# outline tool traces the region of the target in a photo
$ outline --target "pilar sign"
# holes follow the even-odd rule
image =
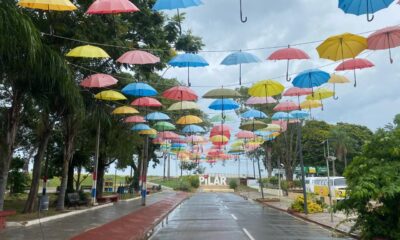
[[[224,176],[219,176],[211,177],[207,175],[202,175],[204,176],[199,176],[199,179],[200,185],[220,185],[224,186],[227,185],[226,182],[226,177]]]

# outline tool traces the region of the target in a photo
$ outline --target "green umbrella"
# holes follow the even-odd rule
[[[221,122],[223,120],[221,115],[219,114],[220,115],[216,115],[211,118],[210,121],[214,123],[215,122]],[[234,118],[232,116],[226,115],[225,116],[224,122],[234,122]]]
[[[243,130],[254,131],[260,129],[265,128],[269,125],[265,123],[258,120],[251,120],[242,123],[239,128]]]
[[[220,98],[235,98],[242,97],[240,93],[234,90],[230,89],[222,88],[217,88],[219,89],[215,89],[208,91],[205,95],[204,93],[203,98],[219,99]]]
[[[163,121],[159,121],[161,122],[157,122],[153,127],[158,131],[169,131],[174,130],[176,129],[175,125],[174,125],[171,123]]]
[[[189,101],[183,101],[172,104],[167,110],[170,111],[178,111],[185,110],[196,109],[200,109],[200,108],[197,103]]]

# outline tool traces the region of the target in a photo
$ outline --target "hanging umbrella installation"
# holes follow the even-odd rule
[[[202,127],[197,125],[191,124],[186,126],[182,129],[182,133],[189,134],[200,133],[204,133],[205,131],[206,130]]]
[[[286,112],[294,110],[298,110],[300,108],[299,105],[292,101],[286,101],[284,102],[279,103],[272,109],[275,111],[282,111]]]
[[[184,116],[178,119],[176,123],[180,125],[184,125],[197,124],[204,122],[203,121],[202,119],[196,116],[192,115],[188,115]]]
[[[115,108],[112,112],[112,114],[117,115],[135,114],[137,114],[139,113],[139,111],[132,107],[128,106],[123,106]]]
[[[167,115],[161,112],[153,112],[148,114],[147,114],[145,118],[148,121],[161,121],[170,120],[170,117]]]
[[[117,84],[118,80],[113,77],[113,76],[106,74],[94,74],[85,78],[79,85],[86,88],[102,88],[111,86]]]
[[[297,97],[298,101],[298,104],[300,104],[300,96],[303,96],[307,95],[312,94],[312,89],[310,88],[304,88],[293,87],[289,88],[281,95],[286,96],[293,97]]]
[[[191,89],[187,87],[183,86],[176,86],[167,90],[162,93],[162,96],[167,99],[179,101],[197,101],[198,99],[198,95]]]
[[[374,13],[385,8],[389,7],[389,5],[395,0],[343,0],[339,0],[339,4],[338,7],[343,10],[344,13],[347,13],[357,15],[357,16],[366,14],[367,18],[367,21],[371,22],[374,18]]]
[[[258,120],[253,120],[255,119],[248,121],[242,123],[239,128],[243,130],[253,131],[258,130],[264,128],[268,126],[267,124]]]
[[[242,64],[255,63],[261,62],[261,61],[258,57],[253,54],[245,52],[239,51],[230,54],[223,59],[221,63],[221,65],[228,65],[226,66],[233,65],[239,65],[239,85],[241,85],[242,81]]]
[[[329,80],[328,79],[328,83],[332,83],[333,85],[333,93],[334,91],[333,99],[337,100],[339,98],[336,95],[336,89],[335,91],[336,85],[336,84],[340,84],[349,83],[350,81],[345,77],[341,75],[335,74],[331,74],[331,76]]]
[[[265,98],[265,102],[268,102],[268,97],[270,97],[278,95],[282,93],[285,88],[282,84],[274,80],[263,80],[254,84],[248,89],[248,93],[250,96],[257,97],[263,97]],[[267,110],[268,109],[268,105],[266,105]]]
[[[363,51],[367,48],[367,39],[362,36],[357,35],[349,33],[345,33],[338,35],[332,36],[323,41],[317,48],[318,53],[320,58],[328,59],[335,61],[342,60],[350,58],[355,58]]]
[[[332,97],[334,96],[334,92],[328,89],[324,88],[318,88],[314,93],[314,95],[310,95],[306,97],[306,100],[320,100],[321,104],[321,110],[324,110],[323,104],[322,100],[328,98]]]
[[[130,1],[128,0],[96,0],[91,4],[86,12],[88,14],[112,14],[125,13],[141,11]]]
[[[217,115],[216,115],[210,118],[210,122],[215,123],[221,123],[223,121],[226,123],[230,123],[235,121],[234,117],[230,115],[226,115],[225,113],[224,118],[224,120],[220,114],[219,114]]]
[[[243,118],[248,118],[246,119],[253,118],[266,118],[268,117],[264,112],[252,109],[249,110],[241,114],[242,119]]]
[[[315,69],[311,69],[313,70],[307,70],[302,72],[295,77],[292,83],[295,87],[302,88],[311,88],[312,90],[312,95],[313,93],[313,88],[321,85],[325,83],[330,79],[330,75],[326,72],[321,70]]]
[[[213,127],[210,132],[210,137],[217,135],[223,135],[229,138],[230,138],[232,129],[229,125],[221,124],[220,124]]]
[[[241,96],[241,94],[235,90],[221,87],[223,88],[219,88],[210,90],[202,96],[203,98],[210,99],[215,99],[234,98],[240,98]]]
[[[145,51],[139,50],[133,50],[131,51],[125,52],[124,54],[119,57],[116,61],[121,63],[135,65],[154,64],[160,62],[160,58],[152,54]]]
[[[185,53],[176,56],[171,60],[168,63],[170,66],[182,68],[183,67],[187,67],[188,78],[187,79],[188,84],[189,88],[191,86],[190,81],[190,67],[204,67],[209,65],[205,59],[199,55],[191,53]]]
[[[316,108],[322,107],[322,105],[320,101],[318,100],[307,100],[303,101],[300,105],[300,108],[303,109],[308,109],[310,113],[310,118],[311,116],[311,109]]]
[[[95,97],[96,99],[110,101],[127,100],[127,98],[122,94],[116,91],[112,90],[104,90],[106,91],[102,91],[96,94]]]
[[[195,102],[185,101],[180,101],[182,102],[177,102],[171,105],[167,110],[170,111],[175,111],[192,110],[200,110],[200,106]]]
[[[377,31],[368,36],[367,41],[368,45],[368,49],[375,50],[379,50],[388,49],[389,53],[390,64],[391,63],[393,63],[392,55],[391,53],[391,49],[400,46],[400,26],[390,26],[392,27],[387,27]]]
[[[159,121],[152,127],[158,131],[171,131],[176,129],[176,127],[171,123],[164,121]]]
[[[366,59],[358,58],[353,58],[355,59],[350,59],[345,61],[338,65],[335,69],[335,71],[342,71],[349,70],[353,70],[354,78],[354,87],[356,87],[357,86],[356,69],[360,69],[369,68],[373,67],[375,65],[373,63]]]
[[[124,119],[125,124],[126,123],[145,123],[146,121],[143,116],[130,116]]]
[[[273,104],[277,102],[277,100],[272,97],[266,97],[268,98],[262,97],[251,97],[247,99],[245,104],[248,105],[258,105],[269,104]]]
[[[79,46],[74,48],[67,53],[66,56],[71,57],[91,58],[110,58],[110,57],[107,52],[106,52],[101,48],[95,46],[89,45],[82,45],[84,46]]]
[[[137,83],[131,83],[127,85],[121,90],[125,95],[143,97],[153,96],[157,95],[158,92],[151,86],[146,83],[142,83],[141,82]]]

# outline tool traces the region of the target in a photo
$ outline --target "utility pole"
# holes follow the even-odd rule
[[[329,160],[332,159],[333,159],[334,162],[334,157],[331,157],[330,154],[329,144],[329,140],[327,138],[327,140],[323,142],[324,146],[324,155],[326,159],[327,171],[328,190],[329,201],[330,209],[330,218],[331,222],[333,222],[333,218],[332,203],[331,183],[330,180],[330,173]],[[327,145],[327,151],[325,151],[325,142]]]
[[[306,186],[305,182],[305,178],[304,163],[303,158],[301,137],[302,131],[302,126],[303,120],[300,120],[298,124],[298,139],[299,155],[301,168],[302,180],[303,191],[304,205],[304,212],[307,216],[308,213],[307,198]]]

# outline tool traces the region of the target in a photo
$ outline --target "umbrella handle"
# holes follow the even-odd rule
[[[367,21],[369,22],[373,21],[374,17],[374,14],[370,15],[372,16],[370,19],[369,15],[370,17],[369,12],[367,12]]]
[[[247,21],[247,17],[244,17],[243,19],[242,6],[242,0],[240,0],[240,19],[242,23],[248,22]]]
[[[286,81],[289,82],[292,80],[290,76],[289,78],[289,72],[288,74],[289,68],[289,58],[287,61],[287,68],[286,77]]]
[[[336,96],[335,83],[333,85],[333,91],[334,93],[333,98],[334,100],[338,100],[339,98],[340,97]]]

